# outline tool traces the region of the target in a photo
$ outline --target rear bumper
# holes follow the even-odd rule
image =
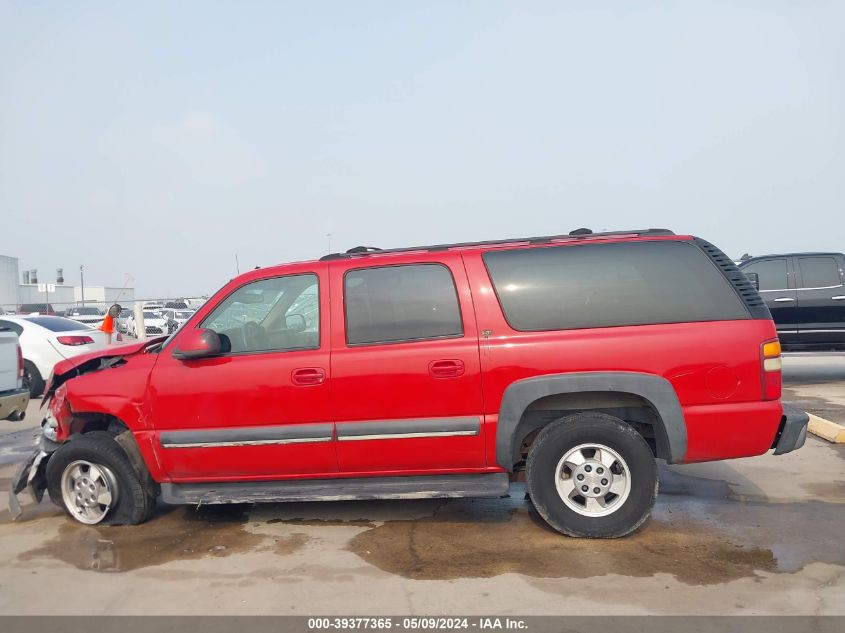
[[[796,450],[804,445],[806,438],[809,420],[808,414],[786,403],[783,403],[783,414],[779,428],[773,443],[774,455],[778,455],[790,452]]]
[[[29,390],[24,388],[8,391],[0,392],[0,420],[10,419],[17,421],[23,420],[30,397]]]

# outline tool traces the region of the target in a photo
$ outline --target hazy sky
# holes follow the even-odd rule
[[[11,2],[0,0],[0,253],[19,257],[21,268],[37,268],[44,282],[62,265],[68,282],[78,282],[78,266],[85,264],[87,283],[122,284],[125,272],[133,274],[138,297],[213,292],[234,274],[236,252],[242,269],[323,255],[331,232],[333,251],[361,244],[388,247],[425,243],[563,233],[580,226],[607,230],[655,226],[702,235],[733,256],[788,250],[845,250],[845,2],[492,2]]]

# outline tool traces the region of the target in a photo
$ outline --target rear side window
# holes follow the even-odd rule
[[[782,290],[788,289],[787,262],[785,258],[760,261],[741,268],[744,273],[755,273],[758,275],[760,291]]]
[[[87,325],[76,321],[61,317],[51,316],[27,317],[28,322],[38,325],[54,332],[76,331],[90,329],[94,329]]]
[[[802,281],[802,288],[822,288],[838,286],[842,284],[840,276],[839,267],[835,259],[831,257],[802,257],[798,258]]]
[[[347,344],[354,345],[397,342],[456,337],[464,335],[455,283],[448,268],[440,264],[415,264],[351,270],[346,273],[344,284]]]
[[[537,331],[703,321],[747,319],[749,314],[733,288],[705,254],[691,243],[663,241],[552,247],[487,252],[483,257],[507,321],[517,331]]]

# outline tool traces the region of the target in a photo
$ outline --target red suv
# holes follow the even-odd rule
[[[617,537],[637,529],[648,517],[657,493],[656,459],[684,463],[793,451],[804,443],[808,417],[781,403],[781,352],[771,315],[752,284],[719,249],[698,238],[654,230],[556,236],[387,250],[361,247],[313,261],[253,270],[229,282],[175,334],[76,357],[58,365],[46,389],[42,444],[14,480],[10,498],[14,514],[20,514],[15,495],[27,487],[38,500],[46,488],[52,500],[81,523],[139,523],[151,516],[157,497],[170,504],[193,504],[358,499],[503,496],[522,470],[535,508],[555,530],[574,536]]]

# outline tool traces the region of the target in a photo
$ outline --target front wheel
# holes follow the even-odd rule
[[[649,446],[636,430],[618,418],[600,413],[580,413],[563,418],[550,424],[539,433],[530,450],[527,462],[527,477],[529,492],[534,506],[547,523],[559,532],[575,537],[612,538],[624,536],[639,528],[648,518],[656,498],[658,481],[656,464]]]
[[[79,522],[89,525],[104,523],[113,524],[140,524],[152,515],[155,505],[155,497],[149,493],[141,477],[131,463],[123,448],[105,432],[95,432],[74,437],[61,446],[49,459],[46,470],[48,490],[51,500]]]

